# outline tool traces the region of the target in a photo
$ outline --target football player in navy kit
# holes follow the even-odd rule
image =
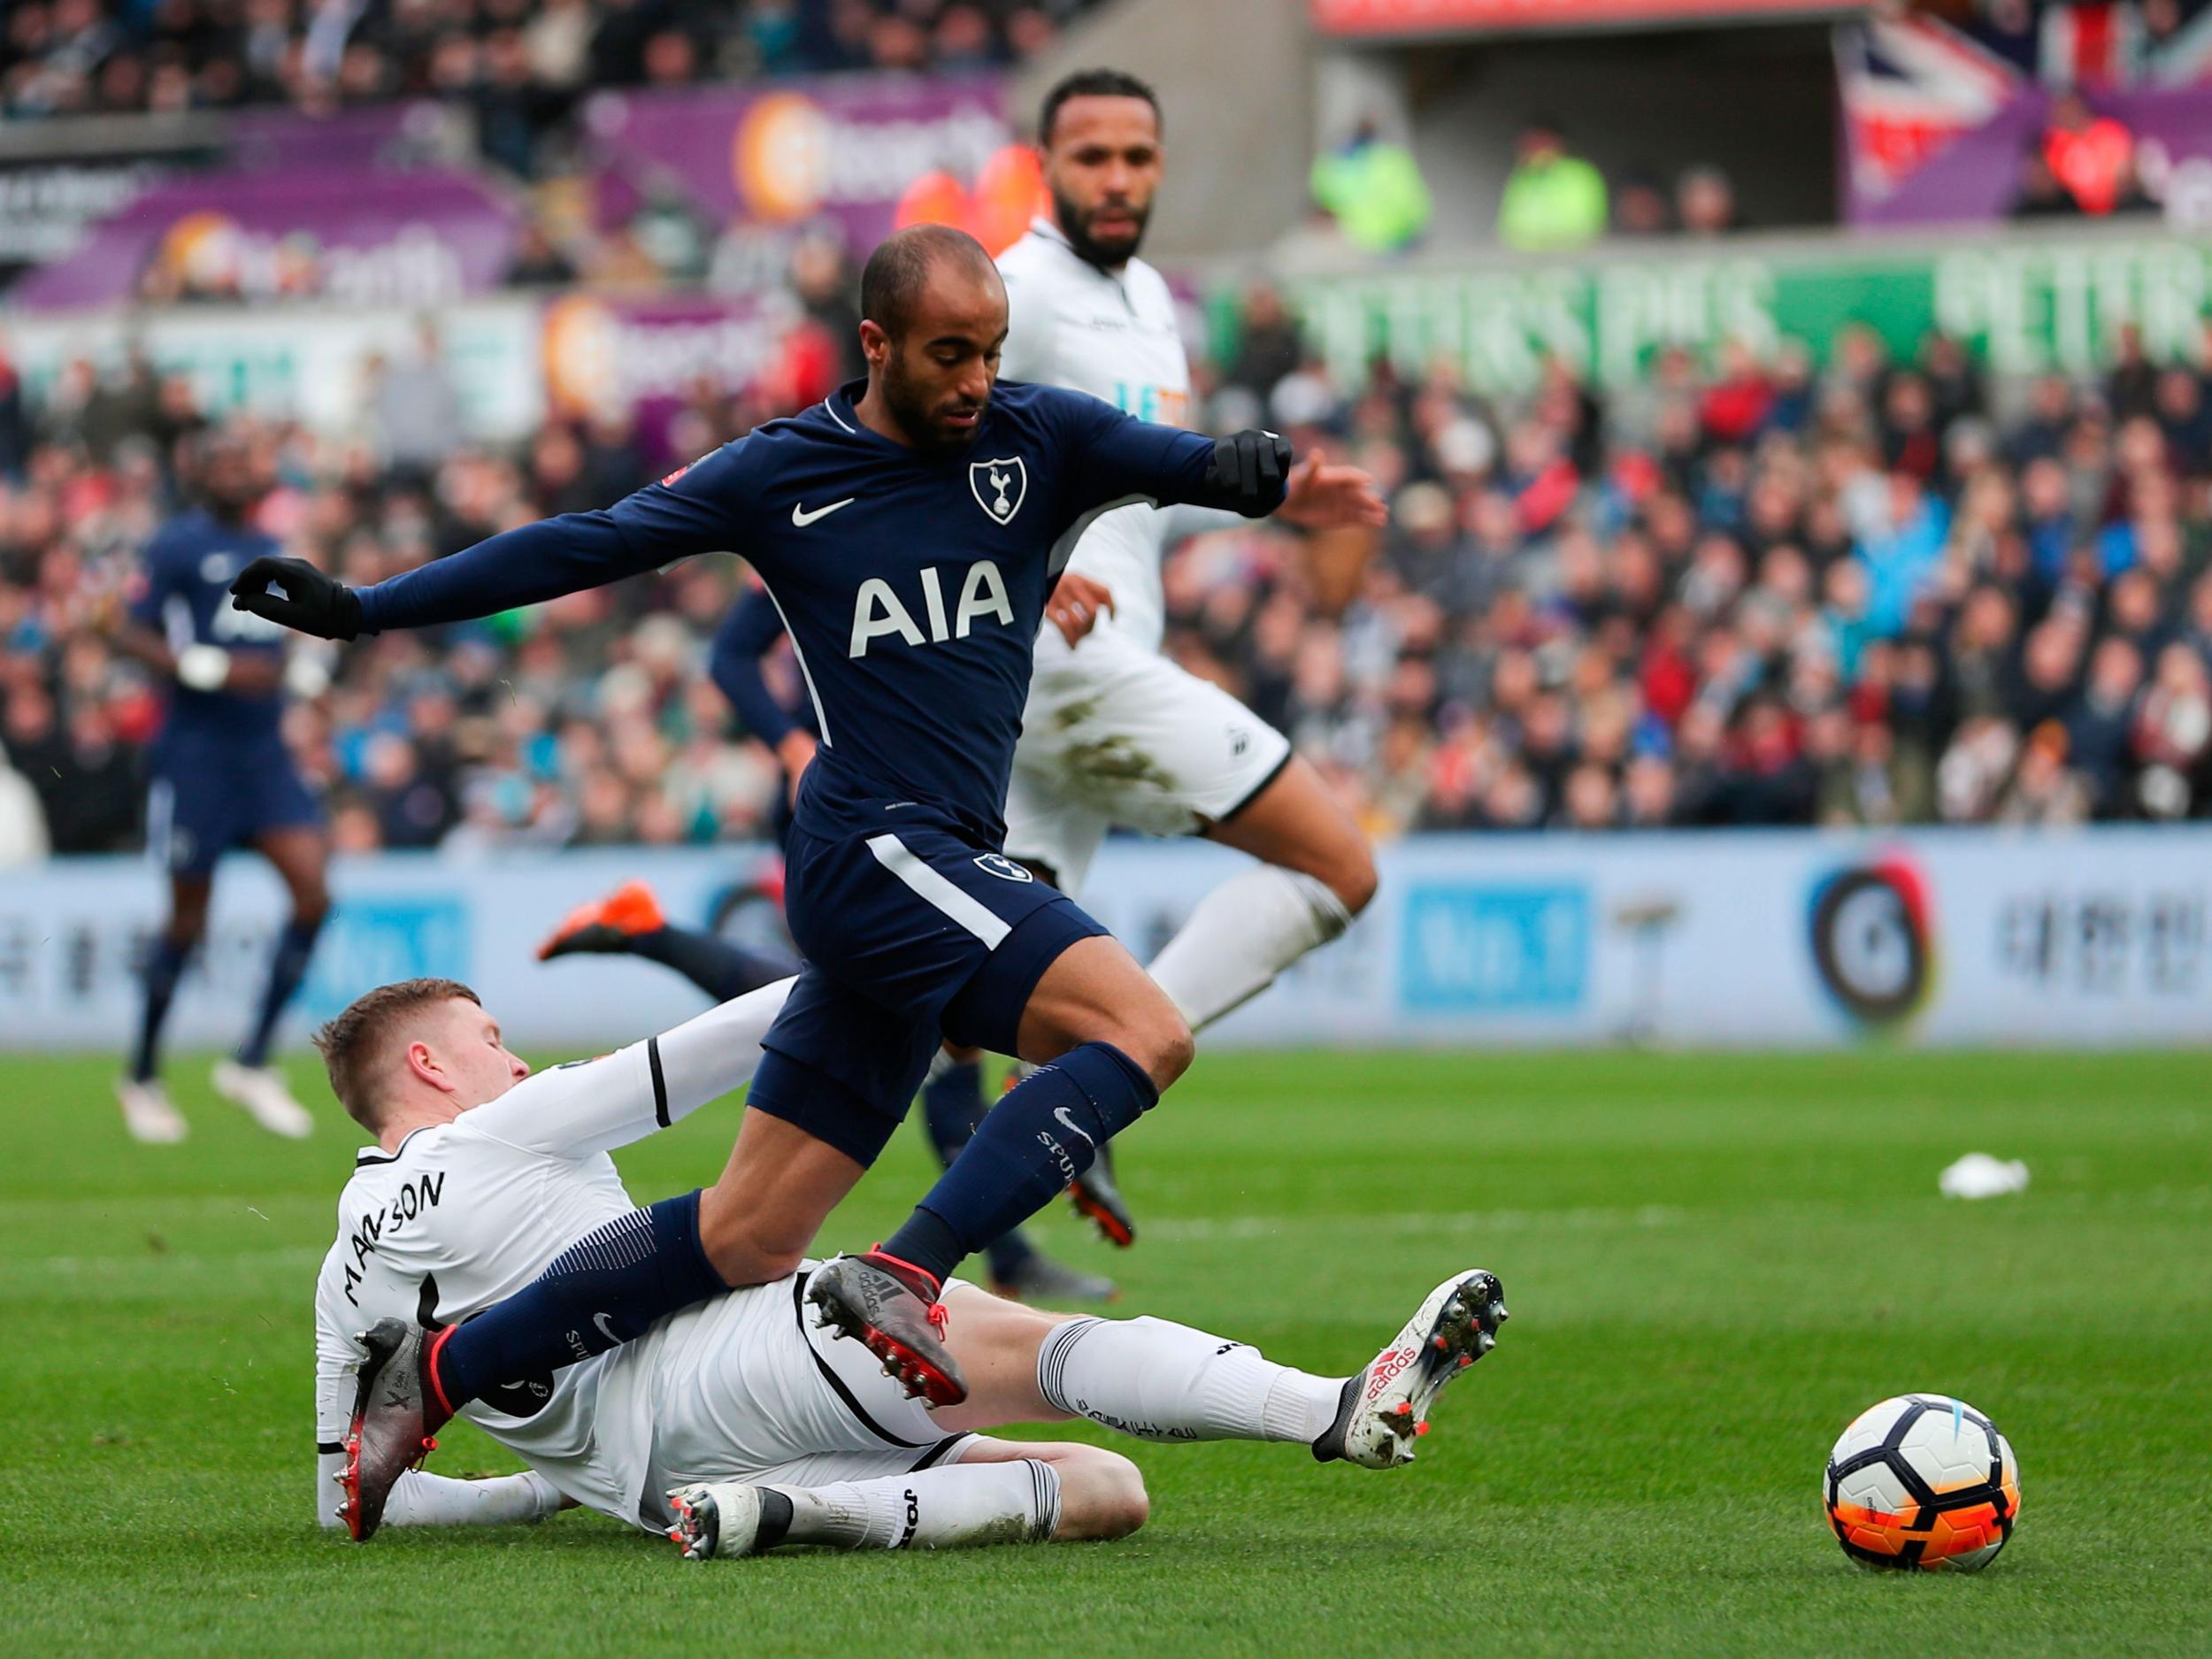
[[[935,1404],[957,1402],[966,1389],[942,1338],[941,1281],[961,1260],[1053,1199],[1188,1065],[1189,1025],[1137,962],[1074,902],[1003,856],[1002,810],[1045,603],[1077,536],[1097,514],[1136,500],[1194,503],[1261,517],[1283,500],[1289,447],[1276,434],[1248,431],[1219,441],[1140,421],[1081,393],[995,381],[1008,319],[1004,286],[981,245],[956,230],[917,226],[886,241],[864,272],[862,342],[870,373],[796,418],[771,423],[606,511],[544,520],[357,593],[299,561],[258,559],[234,584],[234,603],[324,637],[464,619],[603,584],[694,554],[733,549],[752,562],[790,632],[822,736],[800,790],[787,869],[787,917],[809,965],[768,1034],[731,1164],[714,1187],[652,1206],[614,1235],[583,1239],[522,1293],[434,1340],[403,1327],[371,1344],[351,1445],[365,1521],[439,1421],[499,1379],[574,1362],[706,1295],[787,1273],[903,1116],[941,1035],[1044,1065],[1002,1100],[908,1221],[877,1249],[831,1262],[810,1278],[808,1301]]]
[[[165,723],[152,750],[148,840],[170,877],[170,916],[147,954],[142,1022],[130,1069],[117,1088],[127,1128],[142,1141],[174,1142],[188,1132],[159,1079],[160,1034],[182,972],[204,934],[215,865],[232,849],[252,848],[273,864],[290,893],[292,914],[276,941],[263,995],[240,1048],[214,1069],[213,1086],[272,1132],[294,1138],[309,1134],[312,1121],[266,1058],[278,1019],[300,987],[329,906],[326,873],[327,849],[319,808],[292,763],[280,729],[287,690],[321,672],[307,656],[288,669],[288,641],[281,627],[228,605],[228,586],[250,561],[275,552],[278,543],[250,523],[260,490],[250,447],[236,434],[218,434],[198,447],[200,503],[168,524],[144,549],[142,578],[118,643],[170,682]]]

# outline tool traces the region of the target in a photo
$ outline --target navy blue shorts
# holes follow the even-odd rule
[[[157,754],[152,771],[149,805],[149,848],[167,871],[178,875],[208,875],[226,851],[251,845],[260,835],[280,829],[319,826],[323,820],[319,806],[282,747],[258,745],[244,752],[211,755],[205,749],[179,749]]]
[[[872,1163],[905,1114],[941,1039],[1012,1054],[1022,1014],[1042,973],[1073,944],[1107,932],[1069,897],[996,852],[938,824],[915,821],[892,832],[827,840],[794,827],[787,844],[787,921],[808,965],[764,1041],[765,1054],[749,1095],[749,1104],[795,1124],[865,1165]]]

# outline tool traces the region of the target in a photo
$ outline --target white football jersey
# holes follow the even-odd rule
[[[1041,219],[997,260],[1010,301],[1010,331],[1000,363],[1003,379],[1062,387],[1095,396],[1140,419],[1182,426],[1189,425],[1190,375],[1172,295],[1159,271],[1136,257],[1116,273],[1081,259],[1057,227]],[[1114,611],[1099,626],[1113,626],[1150,651],[1158,650],[1164,629],[1160,559],[1169,532],[1163,509],[1131,505],[1104,515],[1085,531],[1067,567],[1104,583],[1114,593]],[[1060,638],[1049,626],[1040,637],[1047,649]]]
[[[326,1472],[348,1431],[362,1349],[355,1335],[387,1315],[435,1326],[458,1322],[526,1287],[565,1248],[592,1230],[635,1209],[608,1154],[744,1084],[758,1062],[760,1041],[787,994],[787,981],[718,1007],[663,1035],[603,1057],[541,1071],[451,1122],[414,1131],[394,1149],[364,1148],[338,1205],[338,1236],[323,1263],[316,1291],[316,1439]],[[581,1504],[636,1521],[653,1442],[651,1376],[665,1322],[641,1340],[543,1377],[516,1379],[461,1412]]]

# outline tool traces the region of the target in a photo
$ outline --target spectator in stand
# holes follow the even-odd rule
[[[2115,331],[2112,366],[2105,381],[2106,403],[2115,419],[2124,421],[2155,414],[2158,370],[2148,359],[2139,323],[2125,320]]]
[[[460,446],[461,409],[443,360],[442,342],[437,327],[426,318],[419,324],[412,359],[397,363],[379,357],[370,365],[372,417],[387,464],[398,475],[419,479],[427,475]]]
[[[1418,239],[1426,227],[1432,209],[1430,196],[1412,152],[1402,144],[1384,138],[1373,120],[1363,119],[1345,140],[1316,159],[1310,181],[1313,201],[1333,217],[1340,233],[1352,246],[1371,254],[1400,251]]]
[[[1301,331],[1279,293],[1271,286],[1257,284],[1246,293],[1241,311],[1239,350],[1226,374],[1229,382],[1265,403],[1279,383],[1301,365],[1304,354]]]
[[[1673,206],[1658,180],[1648,170],[1634,167],[1624,174],[1612,196],[1612,227],[1615,234],[1624,237],[1647,238],[1671,234],[1676,228]]]
[[[2134,136],[2124,124],[2113,117],[2097,115],[2078,93],[2067,92],[2055,98],[2041,144],[2043,157],[2051,173],[2083,214],[2101,216],[2143,204],[2136,182]]]
[[[1525,123],[1516,142],[1515,165],[1506,182],[1496,224],[1499,239],[1507,248],[1524,252],[1563,251],[1586,245],[1604,234],[1608,220],[1607,190],[1602,176],[1593,164],[1569,153],[1563,134],[1555,121],[1538,117]]]
[[[2054,169],[2045,138],[2039,137],[2022,152],[2010,216],[2015,220],[2027,221],[2078,217],[2083,210]]]
[[[1742,228],[1732,181],[1724,171],[1716,165],[1702,165],[1685,170],[1678,183],[1676,208],[1681,233],[1687,236],[1707,237],[1724,234]]]

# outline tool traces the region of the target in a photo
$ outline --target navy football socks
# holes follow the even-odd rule
[[[1029,1077],[991,1108],[968,1144],[902,1227],[880,1247],[884,1253],[926,1271],[942,1281],[961,1262],[1041,1209],[1092,1164],[1101,1146],[1157,1102],[1157,1092],[1142,1069],[1112,1045],[1096,1041],[1078,1048]]]
[[[560,1253],[536,1280],[497,1305],[438,1336],[429,1349],[426,1366],[433,1392],[449,1413],[507,1381],[551,1371],[636,1339],[661,1317],[728,1289],[704,1254],[697,1230],[701,1193],[695,1190],[607,1222]]]
[[[950,1062],[934,1069],[923,1085],[921,1098],[925,1127],[941,1167],[949,1170],[969,1142],[986,1113],[979,1062]],[[1036,1255],[1034,1248],[1018,1229],[1007,1232],[986,1247],[988,1263],[995,1283],[1011,1284]]]
[[[268,979],[254,1027],[235,1056],[240,1064],[257,1068],[265,1065],[277,1022],[303,983],[323,920],[305,924],[295,918],[283,928],[272,954]]]
[[[141,1082],[150,1080],[157,1072],[160,1037],[173,999],[189,956],[189,948],[178,946],[165,936],[156,939],[150,948],[144,972],[144,999],[139,1038],[131,1065],[131,1078]]]

